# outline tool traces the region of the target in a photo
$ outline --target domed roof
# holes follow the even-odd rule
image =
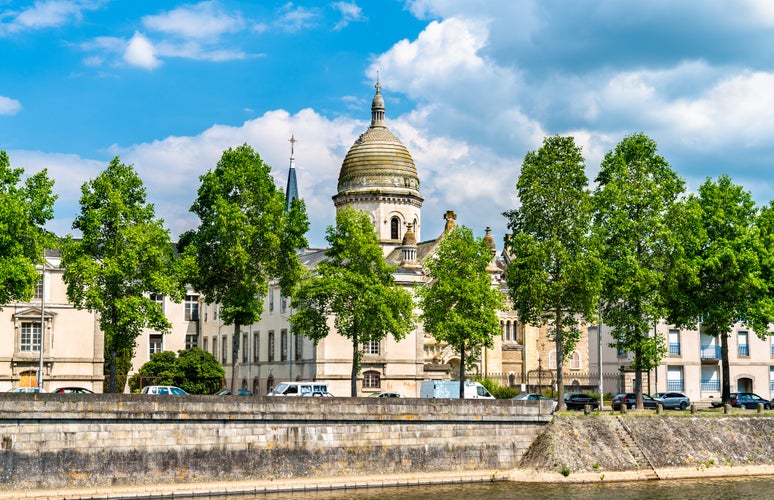
[[[401,142],[387,127],[384,120],[384,102],[380,92],[380,86],[377,82],[372,105],[372,118],[370,127],[355,141],[343,161],[338,180],[338,194],[342,194],[363,191],[374,191],[374,189],[395,194],[408,194],[419,196],[419,179],[414,162],[408,150]]]

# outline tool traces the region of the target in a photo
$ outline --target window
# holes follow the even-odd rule
[[[391,239],[396,240],[400,238],[399,231],[399,222],[400,224],[398,217],[392,217],[391,222],[390,231],[391,229]]]
[[[774,333],[770,333],[770,347],[771,357],[774,357]]]
[[[381,355],[380,341],[370,340],[363,344],[363,353],[367,355]]]
[[[222,339],[221,350],[221,354],[222,364],[227,364],[228,355],[228,349],[227,336],[224,335]]]
[[[216,337],[213,337],[212,340],[212,349],[213,349],[212,353],[213,357],[218,358],[218,348],[217,341]]]
[[[204,312],[203,316],[204,322],[207,322],[208,320],[208,314],[209,304],[204,304]]]
[[[185,339],[185,349],[190,349],[194,347],[198,347],[198,335],[194,333],[195,334],[186,334]]]
[[[511,323],[510,321],[506,321],[504,325],[504,340],[507,341],[511,341]]]
[[[280,297],[280,313],[285,314],[287,310],[287,297],[286,297],[282,295]]]
[[[557,367],[556,352],[557,351],[553,350],[549,352],[549,364],[548,369],[556,369]]]
[[[671,391],[675,391],[684,392],[683,371],[681,366],[667,366],[667,390]]]
[[[213,320],[216,321],[217,321],[218,317],[219,306],[217,304],[213,306]]]
[[[274,332],[275,331],[271,330],[268,333],[268,361],[274,361],[275,341],[275,337]]]
[[[243,332],[242,337],[242,343],[241,347],[242,355],[242,361],[243,363],[247,363],[248,359],[249,348],[248,341],[248,334]]]
[[[185,321],[198,321],[199,317],[199,311],[198,296],[194,295],[186,295],[185,300]]]
[[[165,312],[164,303],[164,296],[161,294],[156,293],[152,293],[149,295],[149,299],[159,305],[160,308],[163,314]]]
[[[163,335],[161,334],[153,333],[149,335],[149,356],[159,352],[163,352]]]
[[[43,278],[41,277],[42,278],[37,281],[36,285],[34,298],[37,299],[42,299],[43,297],[43,290],[44,286],[43,282]]]
[[[618,343],[617,346],[617,355],[620,357],[625,357],[627,354],[627,352],[622,345],[623,344]]]
[[[274,308],[274,292],[273,288],[270,287],[268,292],[269,296],[268,295],[269,303],[269,312],[273,312]]]
[[[743,357],[749,357],[748,333],[745,331],[738,331],[738,356]]]
[[[42,331],[40,322],[22,322],[21,327],[20,351],[25,352],[40,352],[41,336]]]
[[[774,391],[774,366],[772,367],[770,367],[770,391]]]
[[[286,361],[288,358],[288,333],[287,329],[281,329],[281,361]]]
[[[380,376],[379,372],[371,370],[363,373],[363,389],[377,389],[381,387],[381,383]]]
[[[299,360],[303,359],[303,337],[300,335],[296,334],[295,336],[294,334],[295,348],[295,360]]]
[[[571,358],[570,365],[570,369],[577,370],[581,369],[581,361],[580,354],[578,351],[574,351]]]
[[[258,362],[259,360],[259,332],[254,332],[253,335],[253,358],[254,362]]]
[[[208,352],[208,339],[206,336],[203,340],[203,350],[206,352]]]
[[[679,356],[681,353],[680,338],[680,334],[679,330],[670,329],[668,334],[669,338],[669,354],[675,356]]]

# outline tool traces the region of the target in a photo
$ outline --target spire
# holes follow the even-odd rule
[[[371,127],[381,126],[381,127],[385,126],[384,117],[385,119],[385,108],[383,99],[380,93],[381,86],[378,77],[378,72],[377,75],[377,81],[375,85],[376,93],[373,99],[372,104],[372,114]]]
[[[296,174],[294,152],[294,145],[297,141],[292,133],[290,140],[291,145],[291,152],[289,170],[285,196],[286,200],[285,210],[289,213],[291,206],[293,199],[298,199],[298,191],[296,178]]]

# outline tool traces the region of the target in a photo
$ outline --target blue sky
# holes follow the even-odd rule
[[[0,149],[7,150],[13,165],[31,173],[47,167],[60,197],[50,229],[66,235],[77,212],[80,185],[97,175],[115,154],[134,166],[146,184],[148,197],[174,236],[197,225],[189,211],[202,173],[214,167],[223,150],[247,142],[271,165],[278,184],[285,185],[290,147],[288,140],[294,133],[299,186],[311,218],[310,245],[323,247],[325,227],[333,223],[337,174],[347,150],[368,125],[376,75],[378,69],[390,128],[411,151],[419,172],[424,200],[421,239],[433,238],[442,232],[444,211],[451,210],[480,236],[491,225],[499,246],[507,224],[501,213],[518,205],[514,187],[525,152],[539,148],[545,135],[571,135],[582,146],[591,187],[603,155],[628,134],[643,131],[658,143],[659,151],[693,191],[707,178],[726,173],[749,190],[760,205],[773,200],[774,127],[774,3],[764,0],[713,1],[523,0],[458,1],[454,0],[257,1],[153,2],[92,0],[0,1]]]

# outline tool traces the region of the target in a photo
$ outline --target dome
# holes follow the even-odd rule
[[[401,142],[386,126],[384,120],[384,102],[380,92],[380,86],[378,82],[372,104],[372,117],[371,124],[367,131],[360,135],[349,150],[342,164],[338,181],[338,194],[353,194],[357,192],[371,192],[377,190],[386,194],[405,194],[419,196],[419,179],[414,162],[408,150]]]

